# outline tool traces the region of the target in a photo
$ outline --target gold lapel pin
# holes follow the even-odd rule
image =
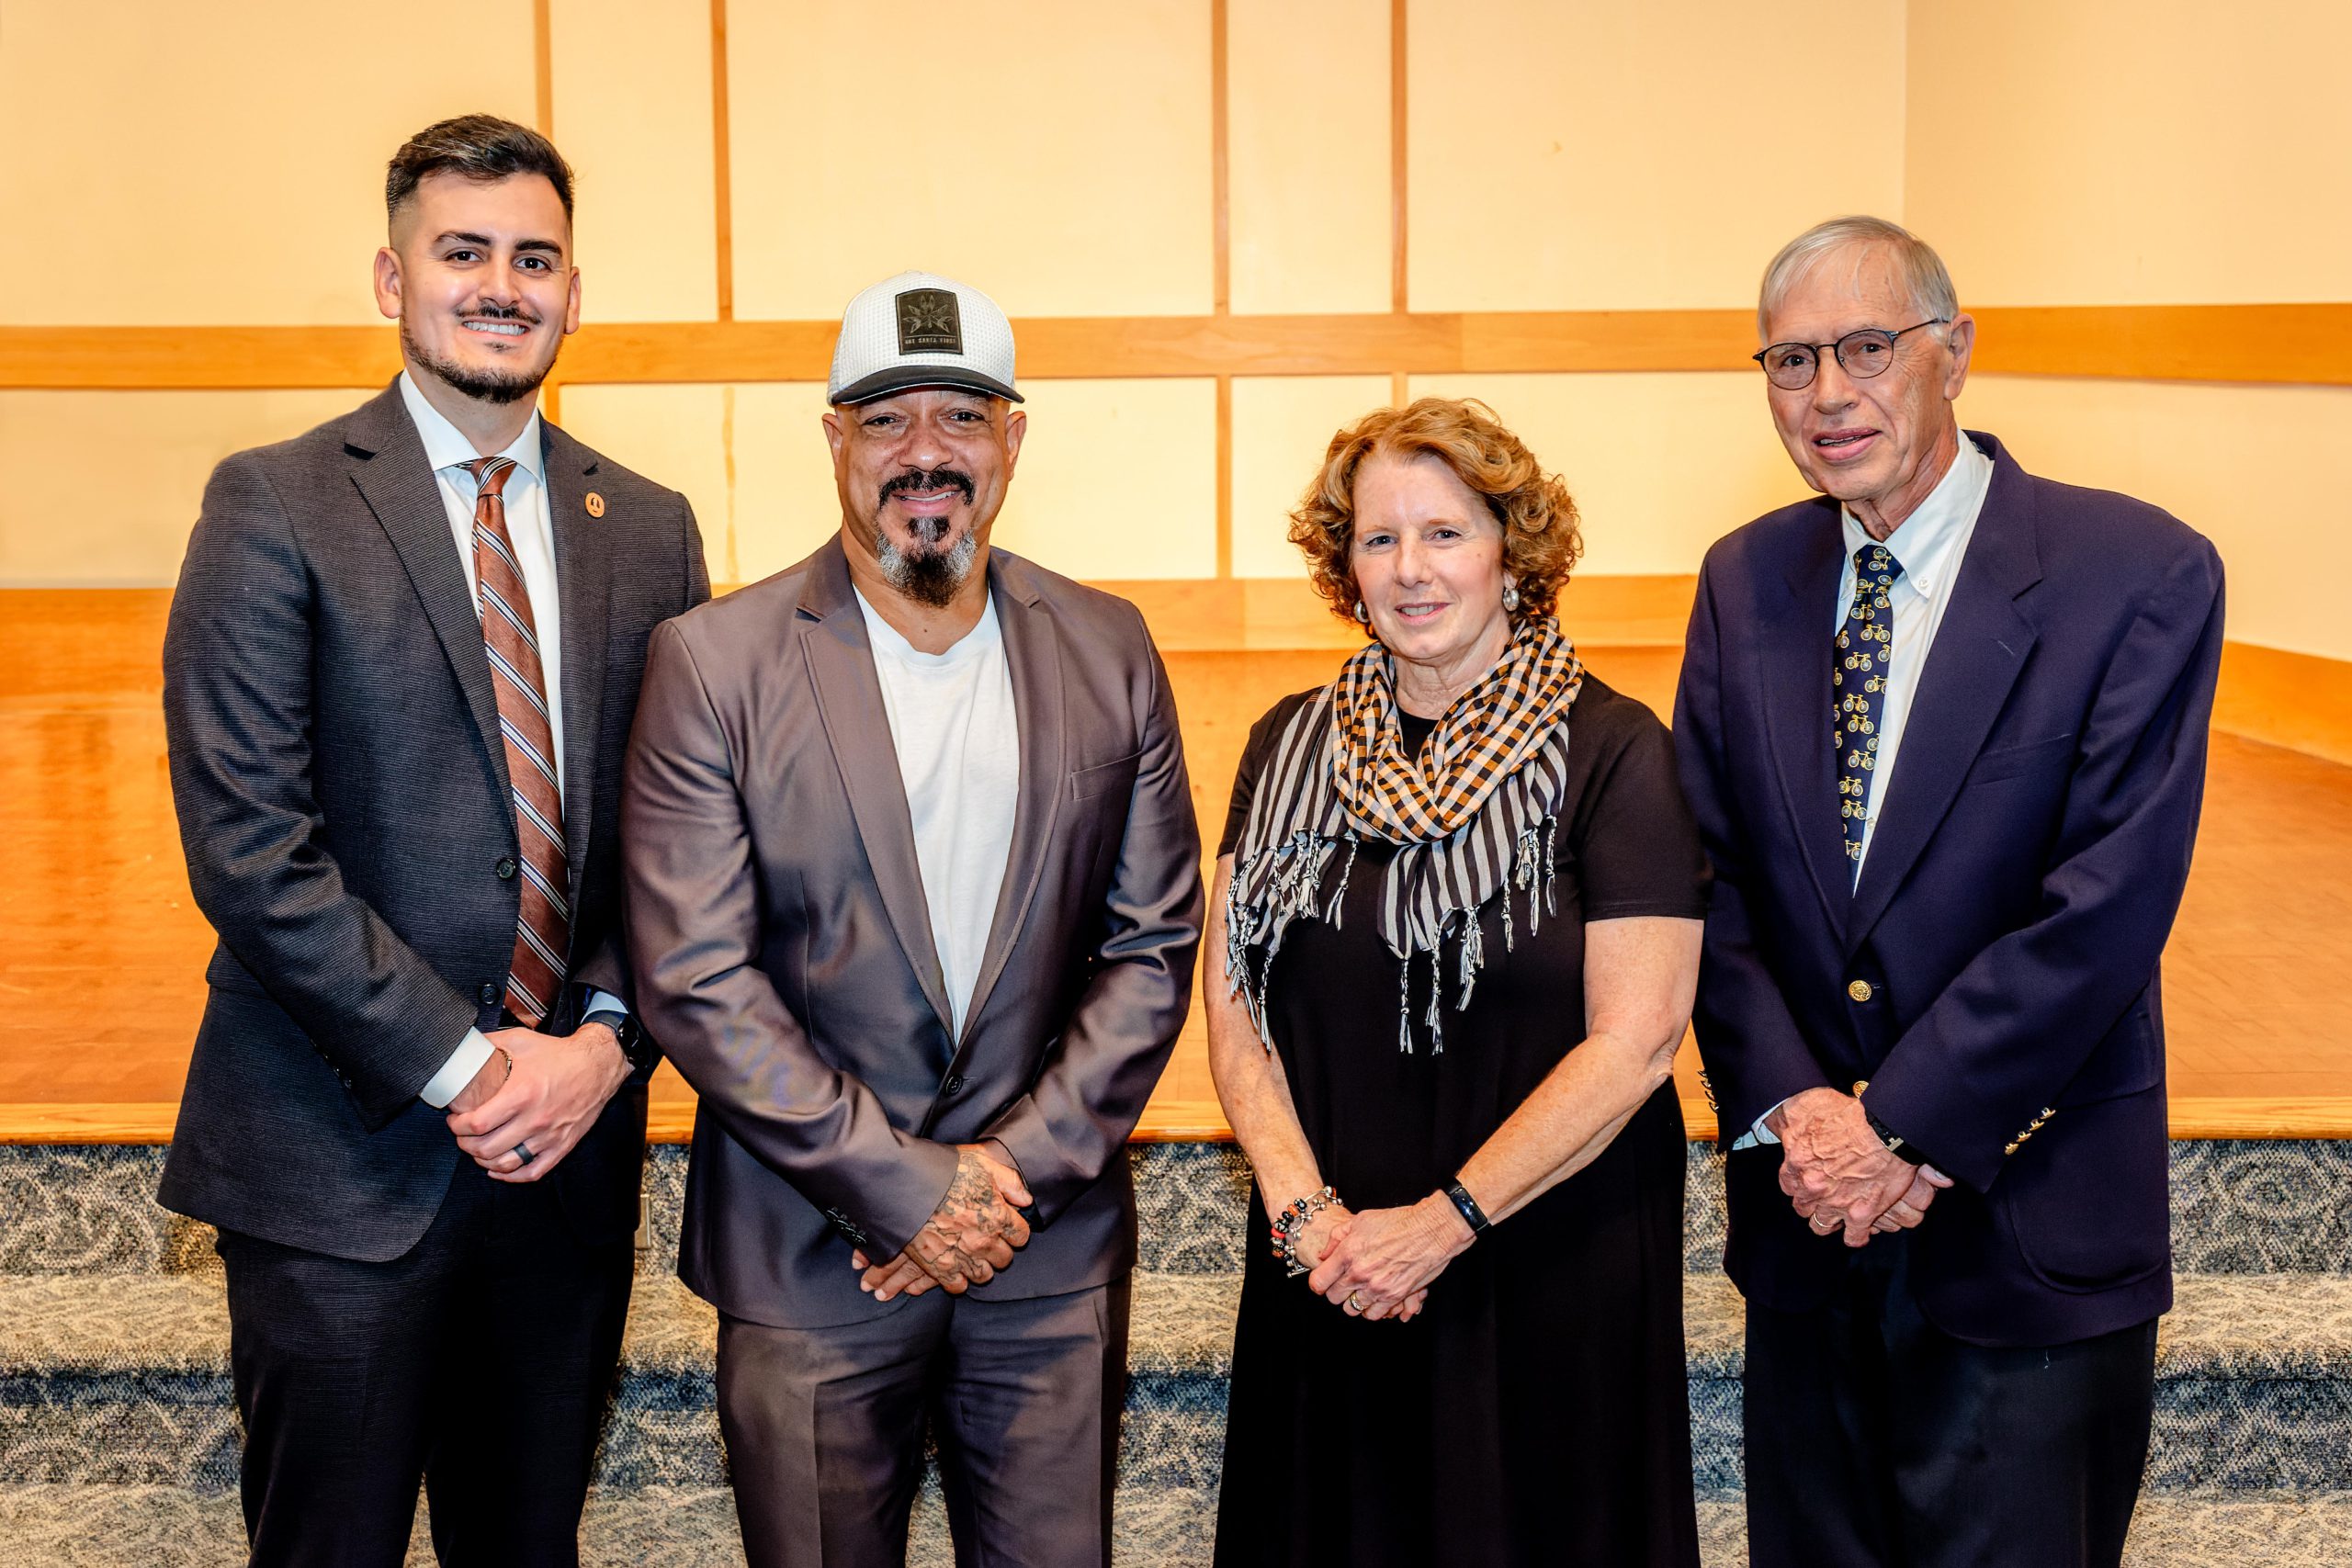
[[[585,496],[585,509],[592,517],[601,518],[605,513],[605,502],[601,494],[594,491],[588,491]]]

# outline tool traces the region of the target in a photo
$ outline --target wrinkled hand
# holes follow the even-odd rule
[[[512,1056],[512,1075],[499,1078],[503,1066],[496,1055],[451,1103],[447,1123],[460,1148],[499,1181],[535,1182],[550,1173],[578,1143],[630,1072],[615,1032],[603,1023],[591,1023],[564,1038],[519,1028],[495,1031],[485,1037]],[[531,1157],[526,1161],[515,1152],[518,1145],[527,1145]]]
[[[1902,1160],[1872,1133],[1860,1100],[1824,1087],[1795,1095],[1768,1117],[1767,1125],[1781,1140],[1784,1155],[1778,1182],[1796,1211],[1819,1235],[1842,1235],[1850,1248],[1866,1245],[1878,1221],[1901,1201],[1910,1212],[1910,1224],[1917,1224],[1939,1188],[1951,1186],[1951,1179]]]
[[[1311,1270],[1318,1264],[1343,1229],[1358,1217],[1343,1204],[1332,1203],[1313,1214],[1296,1237],[1295,1255]],[[1402,1322],[1418,1315],[1427,1299],[1426,1288],[1401,1301],[1375,1301],[1367,1294],[1359,1295],[1360,1307],[1350,1308],[1342,1297],[1341,1311],[1374,1321],[1387,1319]]]
[[[1331,1229],[1329,1243],[1319,1251],[1308,1277],[1309,1287],[1341,1309],[1374,1320],[1392,1317],[1404,1322],[1419,1313],[1429,1288],[1444,1268],[1469,1246],[1475,1235],[1457,1210],[1440,1194],[1433,1193],[1414,1205],[1347,1215]]]
[[[984,1285],[1012,1261],[1013,1253],[1029,1240],[1029,1227],[1018,1210],[1035,1201],[1016,1173],[978,1145],[959,1145],[956,1176],[932,1216],[920,1228],[906,1251],[937,1284],[957,1295],[973,1285]]]

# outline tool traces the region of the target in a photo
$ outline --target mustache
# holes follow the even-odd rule
[[[537,312],[522,306],[506,306],[485,304],[459,312],[459,319],[501,321],[510,321],[534,326],[539,323],[541,318]]]
[[[967,504],[973,503],[976,496],[976,482],[965,472],[950,468],[929,469],[917,468],[907,470],[884,482],[879,489],[876,504],[885,503],[893,496],[905,491],[952,487],[959,491]]]

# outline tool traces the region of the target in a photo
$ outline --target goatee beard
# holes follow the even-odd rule
[[[554,366],[554,357],[535,370],[485,371],[472,369],[427,351],[413,333],[405,316],[400,321],[400,338],[407,357],[462,395],[479,401],[498,405],[510,404],[534,395]],[[520,314],[479,313],[488,319],[521,320]]]
[[[919,547],[911,552],[902,551],[887,535],[878,541],[877,562],[881,574],[891,588],[917,603],[938,609],[950,605],[968,579],[978,553],[977,536],[967,533],[950,548]],[[932,531],[918,524],[919,532]],[[939,532],[944,531],[944,523],[937,525]]]

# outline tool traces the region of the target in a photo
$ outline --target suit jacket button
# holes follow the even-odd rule
[[[495,874],[502,880],[511,880],[515,876],[518,867],[515,859],[510,856],[501,856],[495,863]]]
[[[1860,978],[1850,981],[1847,988],[1848,995],[1855,1003],[1867,1003],[1871,999],[1874,993],[1873,988],[1868,981]]]
[[[485,982],[478,988],[478,1001],[484,1006],[496,1005],[500,997],[500,988],[494,982]]]
[[[943,1086],[944,1094],[951,1097],[960,1095],[966,1087],[966,1079],[960,1075],[950,1074]]]

